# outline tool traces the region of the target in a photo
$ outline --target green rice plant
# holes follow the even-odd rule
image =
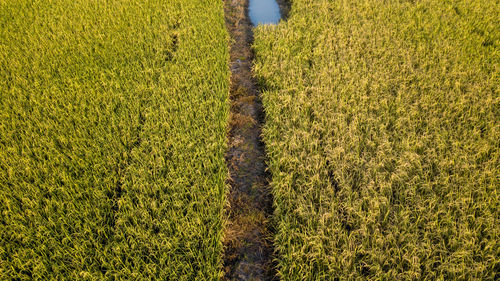
[[[289,20],[276,26],[259,26],[255,33],[256,74],[263,89],[263,102],[266,113],[264,137],[268,154],[275,202],[276,230],[275,244],[280,276],[284,280],[498,280],[500,244],[499,230],[500,142],[500,6],[498,1],[482,0],[424,0],[418,1],[396,0],[381,1],[377,0],[344,1],[340,0],[294,0]]]
[[[50,1],[0,0],[0,280],[173,280],[217,280],[221,273],[221,241],[227,170],[224,160],[228,111],[228,35],[224,27],[222,1],[147,0],[70,0]]]

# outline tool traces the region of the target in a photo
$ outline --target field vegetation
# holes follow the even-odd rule
[[[500,244],[499,230],[500,142],[500,2],[488,0],[386,0],[345,1],[341,0],[293,0],[290,18],[276,26],[259,26],[255,33],[256,73],[263,91],[266,122],[263,134],[269,159],[275,208],[276,229],[275,244],[280,277],[287,280],[498,280]]]
[[[0,0],[0,280],[217,280],[221,272],[223,209],[225,202],[227,169],[224,160],[228,114],[228,37],[224,24],[222,1],[208,0],[62,0],[56,1]]]

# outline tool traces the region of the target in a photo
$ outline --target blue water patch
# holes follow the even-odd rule
[[[276,0],[249,0],[249,15],[250,19],[255,26],[259,24],[277,24],[280,20],[281,16],[279,7]]]

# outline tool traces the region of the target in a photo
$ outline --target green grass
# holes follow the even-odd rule
[[[56,1],[0,0],[0,280],[213,280],[221,275],[221,241],[227,172],[224,160],[228,114],[228,36],[224,26],[222,2],[202,0],[135,0],[64,0]]]
[[[500,153],[500,5],[498,1],[483,0],[359,1],[294,0],[290,18],[276,27],[259,27],[256,32],[255,47],[257,58],[255,71],[262,86],[266,120],[264,138],[267,148],[275,202],[276,228],[275,246],[278,253],[279,274],[285,280],[495,280],[500,267],[499,219]]]

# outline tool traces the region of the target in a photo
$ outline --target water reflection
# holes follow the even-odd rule
[[[249,0],[249,15],[251,20],[254,25],[263,24],[277,24],[281,17],[280,13],[280,9],[276,1],[277,0]]]

